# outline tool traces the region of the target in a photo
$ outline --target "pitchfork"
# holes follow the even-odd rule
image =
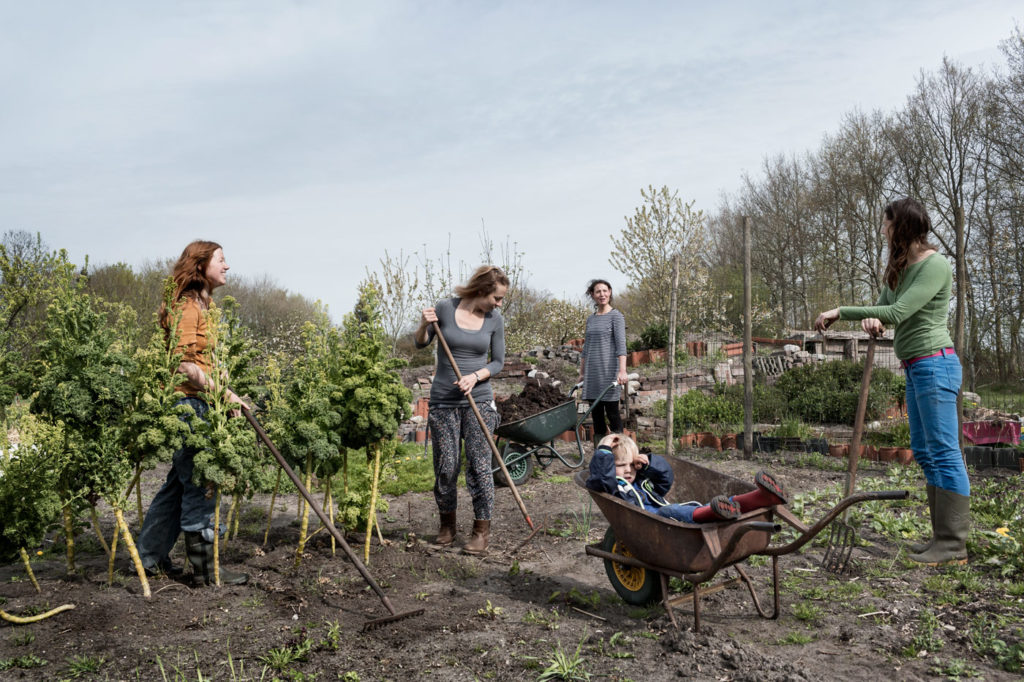
[[[849,453],[849,461],[845,484],[845,496],[851,496],[854,490],[870,385],[876,341],[873,334],[869,336],[865,364]],[[849,508],[844,512],[842,522],[837,518],[832,522],[827,546],[821,564],[824,569],[838,575],[846,570],[852,550],[856,543],[856,534],[852,526],[848,524]]]

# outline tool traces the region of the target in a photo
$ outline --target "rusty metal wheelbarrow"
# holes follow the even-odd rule
[[[578,415],[577,404],[574,395],[581,385],[575,386],[570,392],[568,401],[530,416],[498,426],[494,432],[496,437],[505,441],[502,457],[513,483],[519,486],[531,476],[534,466],[531,454],[542,467],[557,457],[566,467],[575,468],[581,467],[585,460],[580,429],[592,410],[617,383],[611,383],[582,415]],[[566,458],[554,448],[554,438],[568,430],[575,430],[577,455]],[[508,484],[492,456],[492,473],[496,485],[503,486]]]
[[[776,619],[780,611],[778,557],[795,551],[811,540],[847,508],[863,501],[907,499],[906,490],[862,492],[844,498],[813,526],[807,527],[783,505],[749,511],[737,519],[716,523],[688,524],[655,515],[609,494],[587,489],[610,524],[602,543],[585,546],[586,554],[604,559],[606,572],[613,587],[622,599],[631,605],[645,605],[661,601],[673,625],[678,628],[672,607],[691,595],[669,597],[668,578],[674,577],[691,584],[695,631],[700,629],[700,597],[741,582],[747,587],[760,617]],[[731,496],[755,490],[755,485],[682,459],[666,457],[675,473],[675,483],[666,498],[669,502],[708,500],[719,493]],[[766,613],[746,572],[740,564],[753,554],[772,557],[774,607],[771,614]],[[771,547],[772,534],[782,529],[775,517],[796,529],[800,536],[786,544]],[[704,587],[720,571],[731,566],[738,576]],[[589,472],[580,470],[575,476],[576,483],[584,488]]]

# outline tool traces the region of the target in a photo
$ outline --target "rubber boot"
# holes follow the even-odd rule
[[[196,532],[185,532],[185,548],[187,557],[193,568],[193,581],[202,581],[207,585],[214,584],[214,543],[206,541],[201,531]],[[238,585],[245,584],[249,578],[248,574],[229,571],[222,568],[219,570],[221,585]]]
[[[451,545],[457,532],[456,519],[456,512],[440,512],[440,526],[436,540],[436,544],[443,546],[447,546]]]
[[[926,483],[926,490],[929,513],[932,525],[934,526],[935,512],[935,487]],[[931,547],[935,540],[933,531],[932,537],[925,542],[919,543],[914,543],[907,546],[908,553],[922,553]]]
[[[472,534],[470,539],[463,548],[463,553],[473,555],[480,555],[486,552],[488,544],[490,529],[490,520],[474,520]]]
[[[148,577],[153,577],[166,576],[170,578],[179,578],[183,575],[184,571],[182,567],[175,564],[168,558],[151,567],[144,567],[145,572]]]
[[[935,508],[933,520],[933,531],[934,541],[928,549],[920,553],[907,555],[913,561],[931,566],[962,565],[967,563],[966,541],[970,527],[970,498],[941,488],[935,487]]]

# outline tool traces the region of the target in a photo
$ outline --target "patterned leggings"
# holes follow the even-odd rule
[[[460,407],[431,407],[428,416],[428,425],[432,434],[433,460],[435,475],[434,497],[441,513],[455,512],[457,507],[457,481],[461,469],[460,440],[464,441],[467,467],[466,483],[473,502],[474,518],[478,520],[490,520],[493,508],[494,485],[491,467],[492,454],[486,438],[482,432],[471,407],[467,405]],[[480,412],[491,434],[498,425],[500,417],[490,404],[477,404]]]

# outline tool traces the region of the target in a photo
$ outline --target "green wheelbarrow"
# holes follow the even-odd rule
[[[556,458],[569,468],[578,468],[584,464],[585,458],[580,428],[592,410],[617,383],[611,383],[582,415],[578,415],[574,394],[582,387],[578,383],[570,392],[568,401],[533,415],[497,427],[493,435],[500,441],[504,441],[504,447],[500,448],[505,465],[514,484],[518,487],[529,478],[534,468],[533,457],[543,468]],[[557,451],[554,445],[554,438],[569,430],[575,431],[577,456],[568,458]],[[492,455],[492,473],[496,485],[503,486],[508,485],[496,460]]]

